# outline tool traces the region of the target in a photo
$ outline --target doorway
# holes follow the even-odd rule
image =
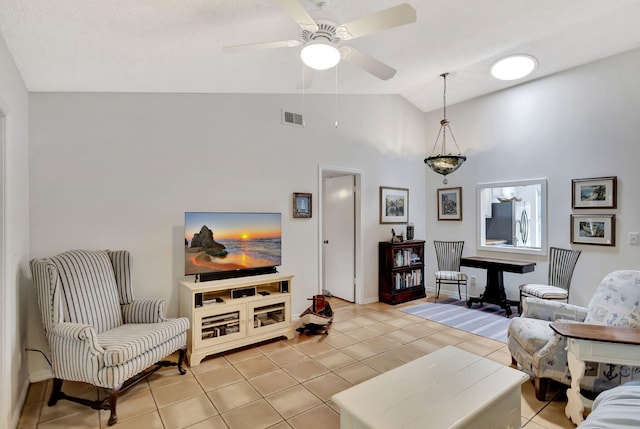
[[[361,194],[362,172],[358,170],[320,166],[319,171],[319,191],[320,199],[319,241],[320,245],[319,254],[320,259],[319,284],[324,294],[333,296],[351,302],[362,303],[362,280],[363,276],[361,250]]]

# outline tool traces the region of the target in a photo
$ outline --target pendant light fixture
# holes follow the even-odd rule
[[[444,82],[443,101],[444,107],[443,118],[440,122],[440,128],[431,155],[424,160],[428,167],[435,172],[444,176],[443,184],[448,184],[447,176],[459,168],[466,159],[466,156],[462,155],[449,125],[446,113],[446,79],[449,73],[443,73],[442,75]],[[448,131],[455,145],[458,152],[457,154],[452,154],[447,152],[446,145],[447,131]],[[436,150],[441,137],[441,149],[440,153],[434,154]]]

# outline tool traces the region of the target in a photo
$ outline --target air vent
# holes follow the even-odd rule
[[[282,123],[284,124],[301,127],[304,127],[304,123],[303,116],[300,114],[289,112],[282,110]]]

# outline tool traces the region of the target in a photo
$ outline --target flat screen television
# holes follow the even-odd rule
[[[276,272],[276,267],[281,265],[282,248],[281,243],[282,232],[281,221],[281,213],[225,212],[185,212],[185,275],[196,275],[202,281],[261,274]]]

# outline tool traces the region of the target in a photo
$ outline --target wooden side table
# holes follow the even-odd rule
[[[571,386],[567,391],[568,402],[564,413],[576,426],[584,420],[583,414],[585,406],[591,408],[592,402],[580,394],[580,382],[584,376],[585,366],[585,361],[640,366],[640,329],[578,323],[565,323],[557,320],[550,325],[553,330],[563,336],[567,337],[567,356],[568,364],[571,375]]]

